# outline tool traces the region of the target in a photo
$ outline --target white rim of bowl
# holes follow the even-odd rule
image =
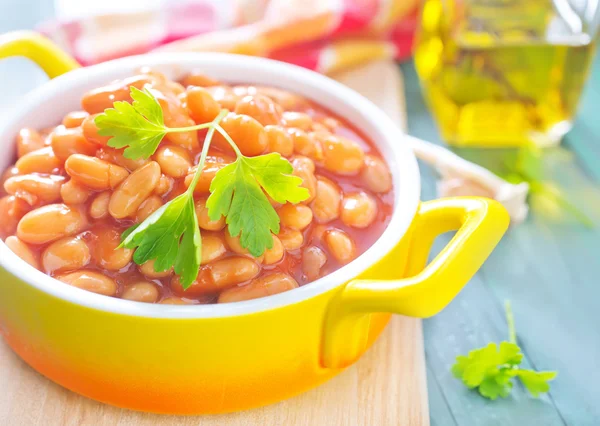
[[[378,148],[387,162],[393,177],[394,200],[393,213],[387,228],[371,247],[351,263],[324,277],[293,290],[259,299],[226,304],[194,305],[167,305],[139,303],[100,295],[65,284],[35,269],[14,254],[4,243],[0,242],[0,265],[13,275],[28,284],[55,297],[86,307],[118,314],[156,318],[203,318],[226,317],[251,314],[301,302],[333,289],[355,278],[386,255],[404,236],[417,211],[420,194],[420,176],[416,159],[408,144],[403,142],[405,135],[386,114],[369,100],[346,86],[315,72],[296,66],[267,59],[219,53],[156,53],[119,59],[86,68],[77,69],[50,81],[29,93],[0,128],[1,135],[9,125],[27,113],[42,99],[55,99],[78,82],[85,80],[95,80],[107,74],[130,74],[144,65],[153,68],[169,67],[176,72],[180,67],[182,72],[198,68],[227,82],[246,84],[265,84],[291,91],[313,100],[352,122],[352,117],[339,111],[345,108],[356,117],[361,117],[384,136],[378,141],[372,131],[358,126]],[[315,99],[308,92],[327,94],[326,101]],[[240,73],[244,76],[237,80]]]

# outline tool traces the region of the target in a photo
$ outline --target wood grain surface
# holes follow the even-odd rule
[[[280,425],[293,426],[315,425],[356,426],[414,426],[429,425],[429,417],[421,320],[395,316],[375,345],[353,366],[327,383],[300,396],[269,406],[245,412],[224,415],[189,417],[163,416],[134,412],[101,404],[73,393],[51,382],[38,374],[24,363],[0,340],[0,425],[20,426],[107,425]],[[361,92],[381,107],[401,126],[406,126],[401,77],[394,63],[381,62],[338,76],[339,80]]]
[[[424,331],[431,424],[435,426],[530,426],[600,426],[600,311],[598,303],[600,299],[600,260],[600,121],[597,116],[600,97],[600,54],[596,56],[577,119],[572,130],[564,139],[561,147],[545,150],[543,159],[546,179],[562,192],[567,199],[588,215],[594,226],[586,227],[563,209],[533,198],[529,218],[523,224],[509,230],[482,268],[449,306],[433,318],[424,321]],[[558,375],[551,385],[550,392],[537,399],[530,396],[520,384],[516,384],[508,398],[489,401],[466,387],[450,373],[455,357],[492,342],[507,340],[507,328],[503,308],[506,298],[511,301],[515,318],[518,342],[524,353],[524,367],[542,370],[557,370]],[[409,134],[443,145],[434,121],[423,98],[413,63],[404,63],[402,68],[405,85]],[[514,150],[454,149],[459,155],[501,173],[505,161],[515,156]],[[422,200],[436,198],[434,173],[421,163]],[[434,247],[433,253],[447,243],[448,239],[443,235]]]

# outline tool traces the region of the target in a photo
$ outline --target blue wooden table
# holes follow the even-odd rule
[[[600,425],[600,247],[600,87],[600,59],[596,59],[577,122],[563,144],[564,149],[551,151],[545,156],[549,177],[586,211],[599,228],[589,229],[542,204],[536,204],[528,221],[508,233],[486,264],[454,302],[435,318],[425,321],[425,337],[431,422],[433,426],[470,425],[534,425],[538,426],[567,425]],[[525,352],[525,365],[542,370],[559,370],[559,376],[552,384],[551,392],[539,399],[532,398],[518,385],[506,400],[487,401],[463,386],[449,371],[455,356],[494,341],[500,342],[508,337],[503,308],[504,299],[511,299],[515,316],[519,343]],[[43,73],[24,60],[11,59],[0,63],[0,79],[2,86],[0,113],[6,110],[26,92],[45,81]],[[432,119],[423,101],[413,66],[409,63],[401,66],[405,77],[409,133],[427,140],[441,143]],[[25,0],[0,0],[0,32],[28,28],[51,16],[53,10],[51,1]],[[501,152],[467,150],[459,154],[493,167]],[[423,199],[435,199],[435,183],[433,171],[422,165]],[[438,248],[447,242],[447,238],[441,238]]]
[[[544,156],[547,176],[594,221],[597,228],[590,229],[562,212],[542,203],[533,203],[529,220],[509,231],[485,265],[458,297],[440,314],[424,323],[430,409],[432,425],[600,425],[600,208],[600,58],[596,58],[578,118],[573,129],[566,137],[561,148],[548,151]],[[553,383],[549,394],[539,399],[532,399],[520,385],[515,387],[510,397],[504,400],[489,401],[464,387],[448,370],[456,356],[493,341],[507,340],[507,328],[503,308],[505,298],[511,301],[515,317],[519,344],[524,352],[526,365],[539,370],[558,370],[559,375]],[[413,65],[402,64],[405,80],[409,133],[432,142],[442,143],[423,99]],[[505,151],[458,150],[462,156],[493,168]],[[422,164],[423,199],[435,198],[434,174]]]

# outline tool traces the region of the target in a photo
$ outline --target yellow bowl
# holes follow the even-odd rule
[[[141,304],[98,295],[66,285],[30,267],[0,242],[0,331],[13,350],[40,373],[71,390],[103,402],[132,409],[165,413],[219,413],[246,409],[267,404],[298,394],[331,378],[353,362],[375,341],[393,313],[419,317],[433,316],[452,300],[485,260],[508,227],[508,215],[497,202],[481,198],[455,198],[419,203],[420,179],[416,161],[399,130],[381,110],[355,92],[319,74],[269,60],[222,54],[159,54],[127,58],[75,71],[77,64],[48,41],[29,32],[0,37],[0,56],[25,55],[37,62],[54,79],[27,96],[0,128],[0,143],[5,153],[13,152],[14,137],[21,127],[43,128],[57,123],[65,113],[78,108],[81,93],[117,78],[128,76],[141,66],[149,65],[175,78],[195,68],[226,81],[274,85],[300,93],[351,121],[375,142],[392,170],[395,196],[394,211],[388,228],[372,247],[354,261],[335,272],[299,289],[262,299],[222,305],[178,306]],[[458,230],[452,241],[425,267],[432,241],[441,233]],[[3,155],[0,166],[5,169],[12,155]]]

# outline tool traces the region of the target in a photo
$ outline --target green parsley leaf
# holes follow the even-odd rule
[[[107,109],[95,118],[95,123],[98,128],[98,134],[102,136],[113,136],[108,142],[109,147],[120,148],[125,148],[123,155],[130,159],[149,158],[156,150],[163,137],[168,133],[169,129],[165,127],[162,110],[157,100],[146,87],[143,91],[131,86],[131,95],[133,103],[122,101],[113,102],[114,108]]]
[[[556,377],[557,372],[538,372],[518,368],[523,358],[520,347],[516,344],[516,334],[514,330],[514,321],[510,304],[506,302],[505,307],[509,332],[510,342],[502,342],[499,346],[495,343],[490,343],[485,347],[473,350],[466,356],[457,356],[456,363],[452,366],[451,371],[455,377],[461,380],[470,389],[477,388],[479,393],[484,397],[494,400],[500,397],[504,398],[509,395],[513,387],[512,378],[516,376],[534,397],[538,397],[540,393],[550,391],[548,382]]]
[[[504,398],[508,396],[512,390],[513,384],[510,380],[512,377],[509,370],[504,369],[502,370],[498,370],[495,374],[491,374],[483,380],[478,389],[479,393],[483,396],[489,399],[494,400],[500,397]]]
[[[237,156],[236,161],[220,170],[211,183],[211,195],[207,201],[210,218],[225,216],[231,235],[240,237],[240,244],[253,255],[259,257],[266,249],[274,247],[271,233],[279,233],[279,217],[267,198],[265,192],[276,201],[297,203],[310,197],[308,191],[301,186],[302,179],[292,175],[293,167],[277,153],[254,157],[244,157],[235,143],[219,124],[228,111],[223,109],[212,122],[187,127],[169,128],[165,126],[162,110],[158,101],[148,88],[141,90],[131,86],[130,93],[133,103],[120,101],[113,104],[114,108],[107,109],[95,119],[99,135],[111,137],[107,145],[119,149],[124,148],[124,157],[132,159],[147,158],[154,154],[166,133],[208,129],[195,175],[186,191],[160,208],[140,224],[131,227],[122,234],[121,247],[136,249],[133,258],[138,265],[154,259],[154,269],[159,273],[173,267],[176,274],[180,276],[183,288],[187,289],[196,278],[201,261],[201,237],[194,205],[194,189],[200,178],[214,132],[219,131],[231,145]]]
[[[552,380],[556,377],[557,373],[552,371],[541,372],[537,372],[532,370],[518,370],[517,375],[523,384],[531,394],[535,397],[539,397],[540,393],[544,393],[549,391],[550,387],[548,382]]]
[[[235,162],[218,171],[210,185],[211,194],[206,203],[211,220],[218,220],[221,216],[225,216],[229,231],[232,236],[240,236],[240,242],[253,256],[257,257],[263,254],[265,250],[273,247],[272,233],[279,234],[279,217],[267,198],[263,190],[276,201],[281,203],[290,202],[297,203],[308,198],[309,194],[306,188],[300,187],[302,182],[301,178],[291,175],[293,169],[290,163],[277,153],[273,153],[256,157],[246,157],[240,154]]]
[[[129,249],[137,248],[134,253],[133,258],[137,264],[142,264],[150,260],[155,259],[154,267],[157,272],[166,271],[173,265],[175,273],[181,277],[182,284],[185,288],[193,282],[197,275],[201,260],[201,238],[193,198],[188,192],[180,195],[164,205],[151,215],[143,222],[125,236],[121,245]]]
[[[490,343],[485,347],[471,351],[467,357],[458,355],[456,364],[452,367],[452,371],[456,378],[460,378],[467,387],[472,388],[480,386],[487,378],[497,376],[500,368],[506,367],[510,368],[520,363],[522,359],[522,355],[519,347],[515,344],[507,342],[502,342],[499,349],[497,343]]]

